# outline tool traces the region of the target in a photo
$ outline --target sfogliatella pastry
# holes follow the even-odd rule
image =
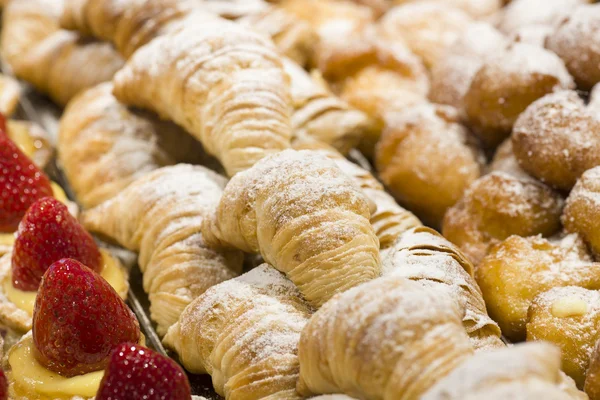
[[[520,165],[531,175],[552,186],[562,190],[570,190],[575,184],[577,179],[587,170],[600,164],[600,141],[597,136],[600,131],[600,123],[595,117],[592,109],[588,109],[575,91],[561,91],[546,96],[531,104],[521,115],[515,124],[512,135],[513,149]]]
[[[323,305],[311,318],[302,332],[298,349],[300,364],[300,379],[298,386],[300,393],[306,396],[313,394],[342,393],[361,399],[418,399],[437,382],[472,355],[473,350],[461,323],[463,313],[456,302],[442,290],[397,276],[391,275],[370,281],[336,296]]]
[[[422,400],[464,400],[488,399],[492,400],[517,399],[521,400],[532,399],[573,400],[577,399],[584,400],[586,395],[577,391],[572,382],[566,381],[561,377],[560,368],[560,351],[555,347],[545,343],[527,343],[488,352],[477,354],[459,366],[423,396]]]
[[[399,235],[412,228],[422,226],[420,220],[409,211],[399,206],[393,198],[385,191],[383,186],[370,172],[351,162],[333,148],[308,137],[296,137],[293,142],[293,148],[297,150],[314,150],[333,160],[340,169],[354,180],[361,188],[371,203],[371,207],[375,209],[371,214],[370,222],[379,240],[381,250],[384,251],[390,247]]]
[[[462,322],[475,350],[485,350],[497,347],[505,347],[500,337],[501,333],[497,324],[488,316],[485,304],[480,290],[475,281],[473,266],[457,248],[432,229],[424,227],[420,227],[408,231],[402,234],[386,254],[383,260],[383,275],[401,276],[417,282],[427,287],[445,292],[449,291],[453,299],[463,312]]]
[[[73,399],[92,399],[96,394],[113,350],[124,342],[140,343],[144,340],[134,314],[104,279],[83,264],[71,259],[63,259],[51,265],[45,273],[35,303],[32,332],[23,337],[9,352],[7,361],[10,369],[8,377],[10,397],[26,400]]]
[[[493,148],[500,144],[511,132],[513,125],[519,116],[531,103],[547,94],[563,89],[574,88],[574,82],[561,59],[555,54],[540,47],[523,43],[514,43],[508,45],[503,51],[499,51],[485,61],[473,78],[464,99],[465,108],[469,124],[487,147]]]
[[[442,229],[443,235],[460,248],[474,265],[478,265],[491,247],[512,235],[526,236],[539,235],[550,236],[561,230],[560,217],[564,203],[560,195],[545,185],[529,177],[498,171],[484,176],[473,183],[465,192],[463,198],[448,210],[444,218]]]
[[[12,251],[0,258],[0,323],[22,334],[31,328],[31,318],[33,314],[36,296],[43,275],[51,264],[64,258],[71,258],[81,262],[102,276],[122,298],[126,299],[128,288],[128,274],[118,259],[107,250],[98,248],[90,234],[86,232],[74,217],[70,215],[66,206],[54,198],[44,197],[30,206],[20,223]]]
[[[600,290],[600,264],[594,262],[582,240],[574,233],[559,239],[550,240],[537,236],[529,237],[511,236],[503,242],[494,246],[476,269],[475,276],[483,294],[490,315],[500,326],[504,335],[512,341],[524,340],[526,334],[527,314],[531,304],[537,295],[556,287],[576,286],[592,290]]]
[[[439,227],[448,208],[452,206],[462,197],[463,192],[481,175],[485,157],[467,130],[459,122],[456,110],[447,106],[424,103],[407,109],[403,112],[389,116],[388,125],[376,147],[376,166],[382,180],[396,199],[429,225]]]
[[[300,398],[295,392],[299,373],[298,346],[301,331],[308,321],[311,311],[295,285],[279,272],[266,263],[241,276],[219,284],[209,289],[185,309],[178,322],[170,328],[164,339],[165,344],[176,351],[185,368],[194,373],[207,373],[211,375],[216,392],[228,399],[249,400],[267,398],[293,399]]]
[[[528,312],[527,341],[545,341],[554,344],[561,349],[563,371],[568,375],[573,378],[579,387],[583,388],[594,345],[600,337],[597,330],[598,323],[600,323],[600,295],[599,291],[572,286],[554,288],[537,296],[532,302]]]
[[[5,117],[9,117],[13,115],[17,108],[19,104],[21,93],[21,88],[19,83],[14,79],[4,74],[0,74],[0,111]]]
[[[204,220],[202,231],[206,243],[211,246],[240,249],[247,252],[260,253],[265,261],[286,274],[299,288],[304,297],[314,306],[320,306],[337,293],[342,292],[378,276],[380,271],[379,242],[369,221],[371,213],[368,199],[356,184],[327,157],[310,151],[286,150],[261,161],[252,168],[233,177],[226,187],[214,215]]]
[[[132,111],[117,101],[111,93],[113,87],[111,83],[103,83],[80,94],[69,103],[62,116],[59,129],[58,152],[59,161],[79,203],[85,208],[93,207],[113,197],[138,178],[161,167],[181,162],[208,163],[208,158],[197,141],[174,124],[162,121],[152,115]]]
[[[123,61],[110,45],[82,40],[78,34],[61,30],[58,21],[64,0],[20,0],[10,1],[3,11],[3,25],[1,41],[3,56],[12,69],[16,76],[31,83],[40,91],[48,95],[60,105],[64,105],[81,90],[111,79],[116,71],[123,65]]]
[[[86,228],[112,240],[130,250],[139,252],[138,264],[143,274],[144,290],[149,294],[151,318],[157,323],[159,334],[164,335],[169,327],[176,322],[185,307],[211,286],[234,277],[241,272],[243,258],[241,253],[234,251],[220,251],[209,248],[206,239],[200,231],[203,220],[211,217],[219,202],[226,179],[203,167],[181,164],[155,170],[136,180],[116,196],[97,206],[84,212],[82,216],[82,222]]]

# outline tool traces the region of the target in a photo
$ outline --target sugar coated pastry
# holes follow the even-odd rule
[[[320,306],[335,294],[346,290],[376,277],[380,271],[379,243],[369,220],[371,212],[368,200],[360,188],[330,160],[325,156],[307,151],[286,150],[263,160],[246,172],[238,174],[228,183],[215,214],[204,222],[202,231],[205,239],[209,245],[237,248],[247,252],[260,253],[266,261],[287,275],[312,305]]]
[[[266,263],[241,276],[219,284],[209,289],[186,308],[176,324],[171,327],[164,339],[165,344],[176,351],[185,368],[194,373],[207,373],[211,375],[216,392],[228,399],[299,399],[295,389],[299,374],[298,347],[300,335],[311,314],[311,309],[301,296],[296,286],[282,274]]]
[[[587,170],[600,164],[598,131],[600,133],[600,124],[591,110],[587,109],[575,91],[561,91],[546,96],[533,103],[521,114],[516,123],[512,134],[513,150],[522,168],[533,176],[554,187],[564,190],[570,190],[575,184],[577,179]]]
[[[593,290],[600,289],[600,264],[594,262],[583,241],[575,233],[559,239],[550,240],[537,236],[525,238],[518,236],[512,236],[492,248],[476,269],[475,276],[483,294],[490,315],[500,326],[504,335],[511,340],[521,340],[525,338],[528,310],[535,296],[555,287],[577,286]]]
[[[47,94],[59,104],[64,105],[75,95],[82,90],[111,79],[116,71],[123,66],[123,61],[109,44],[90,41],[82,41],[78,34],[61,30],[58,21],[63,5],[63,0],[24,0],[10,2],[3,11],[3,26],[1,40],[3,56],[12,69],[16,76],[29,82],[42,92]]]
[[[411,2],[434,2],[458,8],[465,12],[474,18],[484,18],[490,16],[499,10],[502,6],[502,0],[423,0],[392,0],[391,3],[398,5]]]
[[[512,140],[509,138],[503,141],[498,147],[492,161],[488,166],[488,172],[503,172],[505,173],[521,179],[532,180],[534,179],[521,168],[514,154]]]
[[[501,332],[497,324],[488,316],[485,304],[480,290],[473,276],[474,270],[472,265],[460,251],[459,249],[430,228],[422,227],[412,229],[402,234],[386,254],[383,260],[383,275],[393,275],[402,276],[432,288],[437,288],[445,292],[450,288],[449,294],[464,312],[462,321],[465,329],[469,335],[473,346],[476,350],[485,350],[491,348],[505,346],[500,338]]]
[[[458,115],[455,109],[446,106],[423,103],[389,117],[388,124],[376,148],[376,166],[382,180],[397,200],[431,226],[439,226],[447,209],[452,206],[462,197],[463,193],[481,174],[484,160],[483,154],[478,148],[466,129],[458,121]]]
[[[336,393],[342,392],[356,398],[367,399],[418,399],[438,381],[463,362],[474,352],[461,323],[462,313],[457,303],[446,293],[434,287],[409,280],[400,276],[391,275],[373,280],[332,298],[313,315],[302,332],[298,350],[300,369],[299,391],[302,395]]]
[[[592,351],[589,363],[589,366],[586,373],[586,379],[584,385],[584,392],[588,395],[590,400],[596,400],[600,399],[600,341],[597,341]]]
[[[502,172],[493,172],[475,181],[467,190],[461,200],[448,210],[443,221],[442,234],[462,250],[474,265],[478,265],[489,250],[491,246],[500,242],[512,235],[528,236],[540,234],[550,237],[561,229],[560,217],[564,203],[560,195],[545,185],[533,179]]]
[[[600,190],[600,167],[595,167],[585,172],[581,177],[570,193],[565,206],[562,221],[566,229],[571,232],[575,232],[582,236],[582,237],[590,247],[594,254],[600,254],[600,231],[595,223],[598,217],[598,202],[597,197]]]
[[[163,334],[177,319],[187,305],[211,286],[234,277],[241,272],[242,255],[235,251],[219,251],[208,248],[200,230],[201,222],[212,213],[219,201],[225,182],[224,178],[203,167],[182,164],[175,166],[163,167],[141,177],[117,195],[96,207],[86,211],[82,216],[83,224],[91,231],[112,239],[128,249],[139,252],[139,265],[143,275],[144,288],[150,298],[152,319],[157,322],[159,334]]]

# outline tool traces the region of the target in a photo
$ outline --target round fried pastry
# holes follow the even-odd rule
[[[579,233],[596,255],[600,254],[600,226],[598,222],[600,219],[600,167],[595,167],[585,172],[574,187],[567,199],[562,219],[565,229],[571,232]]]

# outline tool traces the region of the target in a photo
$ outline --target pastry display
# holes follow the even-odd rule
[[[513,399],[600,400],[600,204],[595,203],[600,184],[597,138],[600,113],[598,6],[587,0],[3,0],[0,48],[0,399],[29,400],[452,400]]]
[[[456,110],[446,106],[428,104],[424,103],[407,109],[403,112],[389,117],[389,124],[378,143],[376,150],[375,164],[382,180],[397,200],[413,211],[426,223],[435,227],[439,227],[447,209],[452,206],[462,197],[463,193],[481,174],[484,161],[484,156],[467,130],[459,122]]]
[[[369,221],[371,213],[368,199],[356,184],[327,157],[307,151],[286,150],[261,161],[252,168],[233,177],[226,186],[216,211],[213,215],[203,221],[202,231],[204,239],[209,246],[240,249],[247,252],[260,253],[266,262],[287,275],[299,288],[304,297],[314,306],[320,306],[337,293],[342,292],[376,277],[380,271],[379,242]]]

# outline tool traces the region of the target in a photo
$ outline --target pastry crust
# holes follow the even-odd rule
[[[21,93],[21,87],[19,83],[14,79],[4,74],[0,74],[0,111],[5,117],[9,117],[13,115],[17,108],[19,104]]]
[[[10,2],[3,11],[3,25],[1,41],[3,55],[17,77],[21,78],[33,84],[37,89],[46,94],[59,104],[64,105],[81,90],[111,79],[116,71],[123,65],[123,61],[109,44],[97,43],[82,40],[78,34],[61,30],[58,24],[58,20],[62,7],[63,0],[20,0]]]
[[[221,251],[209,249],[200,230],[203,220],[211,215],[219,202],[226,179],[203,167],[181,164],[155,170],[138,179],[114,197],[96,207],[84,212],[81,219],[87,229],[109,238],[130,250],[139,252],[138,264],[143,274],[144,290],[149,294],[151,318],[158,324],[157,331],[163,336],[169,327],[176,322],[185,307],[210,287],[223,281],[233,278],[241,272],[243,258],[241,253],[234,251]]]
[[[113,197],[138,178],[158,168],[180,162],[207,163],[208,159],[201,146],[195,139],[173,124],[161,121],[147,113],[134,112],[118,102],[112,94],[113,87],[111,83],[104,83],[83,92],[70,102],[61,119],[59,131],[58,154],[60,163],[79,203],[85,208],[91,208]]]
[[[287,150],[262,160],[249,170],[235,176],[228,184],[214,215],[203,222],[202,231],[208,245],[237,248],[247,252],[260,253],[266,261],[287,275],[311,304],[318,307],[336,294],[374,278],[379,274],[380,265],[378,240],[369,221],[370,209],[368,200],[360,188],[327,157],[308,151]]]
[[[483,350],[505,346],[500,337],[501,333],[498,326],[488,315],[483,297],[473,275],[473,266],[457,248],[432,229],[424,227],[420,227],[408,231],[401,235],[386,255],[383,261],[383,276],[393,275],[407,278],[429,287],[445,291],[449,288],[451,296],[461,309],[463,315],[462,322],[475,350]]]
[[[245,400],[267,398],[276,399],[289,399],[300,398],[295,392],[299,371],[297,349],[300,333],[310,317],[310,307],[302,298],[296,286],[283,275],[267,264],[263,264],[244,275],[212,287],[187,307],[177,323],[170,328],[164,339],[165,344],[176,351],[185,368],[194,373],[207,373],[211,375],[216,392],[226,398]]]

